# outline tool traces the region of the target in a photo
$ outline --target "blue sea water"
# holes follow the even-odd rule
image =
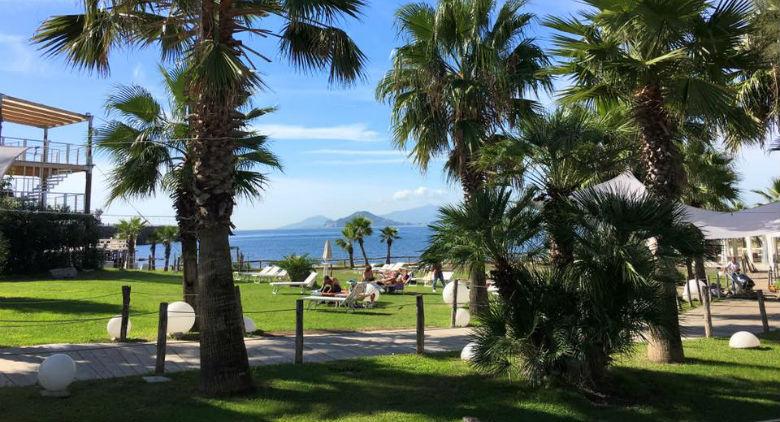
[[[308,254],[313,258],[319,260],[322,255],[325,241],[330,240],[334,259],[347,259],[348,255],[335,245],[335,240],[341,237],[341,229],[333,228],[324,228],[311,230],[302,229],[290,230],[254,230],[236,231],[230,239],[231,247],[236,247],[244,254],[245,260],[258,261],[277,260],[291,254]],[[409,256],[417,257],[426,246],[430,235],[429,227],[405,226],[398,227],[400,239],[395,240],[392,246],[392,256],[397,257]],[[386,254],[386,245],[380,242],[377,229],[373,235],[365,240],[366,253],[373,262],[383,261]],[[137,249],[137,259],[146,260],[150,253],[148,245],[140,245]],[[354,248],[356,262],[361,262],[362,256],[359,247],[356,242]],[[180,246],[177,242],[172,248],[172,256],[180,256]],[[163,253],[162,245],[158,245],[156,254],[159,260]],[[401,259],[407,261],[411,259]]]

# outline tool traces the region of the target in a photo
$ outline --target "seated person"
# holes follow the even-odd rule
[[[364,270],[363,272],[363,276],[362,281],[366,281],[366,282],[370,281],[374,281],[375,277],[371,266],[370,265],[366,265]]]
[[[374,303],[375,305],[376,294],[372,292],[371,294],[366,293],[368,289],[369,283],[365,282],[361,282],[356,284],[353,288],[355,291],[355,301],[360,302],[367,298],[370,300],[368,307],[373,307]]]
[[[342,288],[338,280],[327,275],[324,276],[323,286],[321,290],[321,294],[332,296],[342,292]]]
[[[396,271],[392,271],[384,278],[383,279],[376,282],[378,285],[383,286],[388,285],[395,284],[395,282],[400,275],[400,272]]]
[[[402,290],[407,283],[411,280],[411,276],[407,270],[402,270],[394,280],[385,284],[385,288],[388,293],[391,293],[398,290]]]

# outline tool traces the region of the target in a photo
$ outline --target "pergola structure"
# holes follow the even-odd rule
[[[93,117],[90,113],[82,114],[10,96],[0,93],[0,155],[10,156],[15,153],[13,161],[3,176],[7,175],[12,176],[14,185],[11,190],[11,195],[27,200],[37,200],[42,207],[53,205],[90,213],[91,207],[92,171],[93,167],[92,152]],[[84,122],[88,123],[87,140],[85,145],[49,141],[49,129]],[[51,195],[50,191],[71,173],[85,172],[85,187],[83,193],[68,193]],[[3,135],[3,125],[5,122],[43,129],[41,140],[8,137]]]

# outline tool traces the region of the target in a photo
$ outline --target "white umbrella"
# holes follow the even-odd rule
[[[324,246],[323,255],[322,255],[324,274],[327,270],[329,261],[332,259],[332,249],[329,240],[326,240]]]

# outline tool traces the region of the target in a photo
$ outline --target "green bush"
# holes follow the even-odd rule
[[[0,211],[0,232],[7,242],[8,252],[5,266],[2,273],[19,274],[41,272],[54,268],[72,265],[79,269],[99,267],[102,260],[97,246],[98,238],[97,220],[92,215],[71,213],[38,212],[20,209],[11,211]]]
[[[292,281],[303,281],[313,270],[315,264],[314,260],[310,258],[308,254],[298,255],[293,254],[286,256],[276,264],[281,268],[287,271],[289,276]]]
[[[9,245],[7,240],[0,231],[0,275],[4,271],[8,258],[10,252],[9,249]]]

